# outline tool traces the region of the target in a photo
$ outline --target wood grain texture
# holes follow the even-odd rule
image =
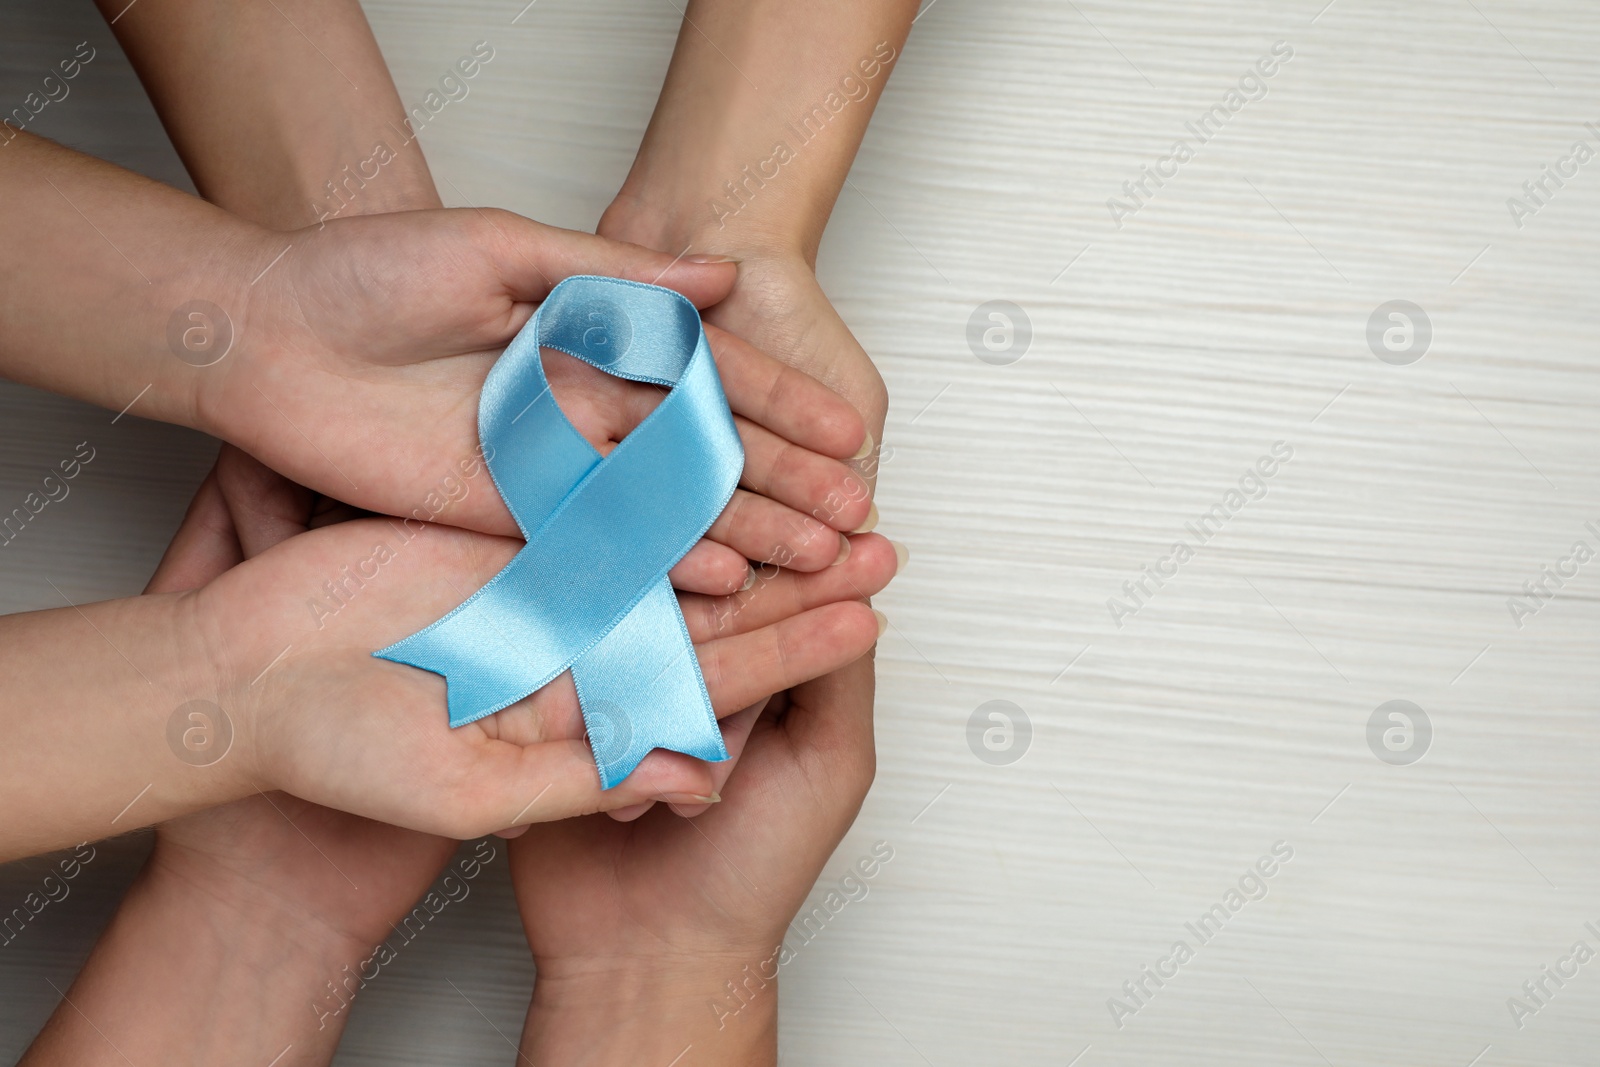
[[[784,971],[782,1050],[792,1064],[1578,1064],[1600,1042],[1600,961],[1587,964],[1518,1030],[1506,1001],[1600,924],[1600,563],[1589,563],[1519,629],[1507,601],[1600,526],[1600,379],[1595,375],[1600,161],[1587,164],[1518,228],[1505,202],[1582,140],[1600,150],[1600,12],[1574,0],[1523,8],[1502,0],[1252,2],[937,0],[918,21],[833,220],[819,266],[828,292],[886,374],[893,398],[880,493],[884,532],[911,545],[912,565],[880,602],[894,624],[879,650],[879,783],[817,892],[882,839],[896,858]],[[367,8],[408,103],[481,38],[497,50],[467,99],[447,106],[422,135],[447,203],[505,206],[556,224],[590,228],[627,169],[665,69],[679,17],[671,4],[540,0],[517,17],[521,2],[382,0]],[[0,555],[8,611],[82,598],[124,595],[140,587],[210,457],[197,436],[7,388],[0,392],[0,505],[27,492],[38,467],[86,436],[104,447],[73,495]],[[503,881],[486,889],[358,1001],[339,1064],[508,1063],[532,976]],[[182,175],[132,76],[88,6],[32,2],[7,9],[0,104],[84,36],[102,50],[68,101],[41,118],[40,131],[180,184]],[[109,849],[76,896],[0,954],[0,1051],[15,1056],[64,988],[139,857],[138,841]],[[1278,443],[1294,455],[1120,627],[1107,607]],[[1392,698],[1425,708],[1434,738],[1419,763],[1391,767],[1367,748],[1368,717]],[[1368,317],[1395,298],[1426,309],[1434,339],[1421,362],[1392,367],[1368,350]],[[1032,322],[1032,344],[1011,366],[982,363],[967,344],[968,318],[988,300],[1014,301]],[[1026,755],[1005,767],[982,763],[969,745],[969,718],[990,699],[1015,702],[1032,723]],[[1186,930],[1278,841],[1294,854],[1207,944]],[[1294,54],[1204,145],[1186,130],[1281,40]],[[1118,1028],[1107,1001],[1182,938],[1195,954]],[[1187,136],[1195,153],[1118,228],[1106,202]],[[0,868],[0,906],[28,891],[32,866]]]

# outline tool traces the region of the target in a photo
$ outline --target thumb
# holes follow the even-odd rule
[[[191,502],[181,523],[144,592],[148,594],[178,592],[199,588],[240,562],[243,557],[227,503],[219,483],[218,468],[214,466],[202,483]]]
[[[737,265],[726,257],[700,255],[690,246],[671,254],[571,230],[544,225],[504,210],[478,211],[488,229],[493,259],[510,295],[518,302],[538,302],[564,278],[584,274],[621,278],[674,289],[702,309],[721,301],[730,293],[737,277]]]

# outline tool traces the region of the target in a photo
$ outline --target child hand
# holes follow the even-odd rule
[[[456,849],[456,840],[399,828],[275,792],[256,795],[159,824],[146,878],[157,882],[174,880],[200,887],[242,925],[272,914],[284,935],[315,942],[319,955],[356,954],[350,962],[359,963],[426,891]],[[225,444],[145,591],[158,594],[190,591],[209,583],[239,563],[334,517],[317,506],[312,494]],[[332,999],[330,1012],[341,1015],[340,1000]],[[337,968],[325,976],[329,982],[340,975]]]
[[[328,1063],[349,1017],[345,1009],[382,963],[399,923],[438,875],[456,847],[454,840],[397,828],[277,793],[263,793],[161,823],[152,853],[63,1002],[21,1062],[30,1067],[61,1063],[211,1061],[233,1059],[241,1048],[293,1049],[296,1064]],[[238,563],[326,518],[309,493],[225,444],[145,592],[176,593],[202,586]],[[459,876],[440,888],[456,900],[469,891]]]
[[[307,529],[348,518],[314,504],[314,495],[229,445],[224,445],[213,471],[207,476],[146,592],[180,591],[200,586],[226,570]],[[864,550],[847,565],[815,575],[800,575],[773,566],[762,567],[752,588],[724,597],[680,594],[680,605],[693,638],[700,643],[747,634],[829,602],[864,597],[886,585],[886,568],[898,568],[899,560],[883,554],[881,537],[856,536]],[[569,677],[519,705],[485,721],[498,734],[535,738],[552,726],[572,734],[584,731]],[[712,766],[713,795],[720,790],[737,761],[737,747],[731,747],[732,759]],[[636,818],[655,802],[649,801],[610,811],[617,818]],[[678,814],[696,814],[708,805],[675,803]],[[724,667],[720,660],[709,660],[719,674],[738,671],[738,663]],[[705,644],[720,656],[724,646]]]
[[[451,730],[446,722],[443,678],[372,657],[370,652],[433,622],[499,571],[520,546],[517,542],[433,525],[403,541],[401,527],[383,520],[363,519],[301,535],[231,570],[195,594],[188,609],[200,647],[214,648],[219,702],[242,721],[235,735],[248,740],[238,755],[248,788],[280,788],[312,801],[416,829],[465,839],[498,828],[662,799],[689,804],[714,792],[710,765],[676,753],[654,752],[620,787],[600,791],[569,674],[495,716]],[[853,598],[877,592],[894,573],[894,549],[882,538],[863,534],[844,565],[813,575],[778,578],[717,637],[707,611],[691,607],[688,620],[713,706],[720,715],[856,659],[876,641],[877,618]],[[310,607],[328,583],[358,570],[372,574],[332,609]]]
[[[14,743],[0,754],[0,805],[18,816],[0,832],[0,855],[28,855],[279,788],[310,801],[423,832],[464,839],[499,828],[653,801],[698,803],[715,791],[711,765],[674,753],[654,752],[618,787],[602,792],[568,675],[498,715],[453,730],[448,726],[443,678],[371,655],[452,610],[510,561],[521,542],[436,525],[363,518],[295,536],[190,593],[159,594],[12,616],[0,621],[0,663],[30,700],[6,721]],[[894,550],[881,536],[861,535],[844,565],[775,581],[717,637],[706,612],[691,609],[690,629],[714,709],[723,714],[861,656],[878,637],[878,619],[857,597],[877,592],[894,572]],[[231,723],[232,748],[202,767],[185,760],[174,733],[193,701],[207,701]],[[73,670],[63,672],[49,648],[74,648]],[[56,787],[44,794],[29,785],[43,779]]]

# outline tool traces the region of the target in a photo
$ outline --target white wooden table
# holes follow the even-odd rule
[[[827,290],[887,375],[893,398],[880,496],[884,532],[911,544],[913,563],[880,603],[894,623],[880,650],[879,783],[817,892],[882,839],[895,859],[784,971],[783,1055],[792,1064],[1566,1065],[1592,1061],[1600,1034],[1600,961],[1582,967],[1517,1026],[1507,1001],[1600,929],[1600,561],[1583,564],[1537,612],[1515,619],[1508,601],[1600,528],[1600,380],[1595,376],[1600,162],[1588,162],[1517,222],[1506,203],[1583,141],[1600,152],[1600,9],[1571,0],[1523,8],[1502,0],[1300,1],[937,0],[917,24],[833,221],[820,266]],[[668,60],[678,16],[670,2],[541,0],[512,25],[522,0],[381,0],[368,9],[408,104],[480,38],[497,58],[422,135],[447,202],[502,205],[560,225],[590,228],[627,168]],[[10,611],[94,598],[137,592],[210,460],[212,445],[195,434],[0,387],[0,505],[26,494],[45,467],[88,438],[99,455],[66,499],[0,554],[0,602]],[[482,888],[357,1002],[340,1064],[512,1063],[498,1029],[516,1034],[532,977],[500,866]],[[23,96],[46,66],[87,37],[102,53],[39,130],[179,185],[182,171],[116,46],[89,6],[26,0],[0,14],[0,106]],[[0,952],[0,1051],[18,1055],[79,965],[147,846],[137,837],[107,844],[68,898]],[[1421,307],[1432,335],[1419,362],[1380,361],[1368,341],[1369,317],[1395,299]],[[1023,309],[1032,339],[980,361],[966,337],[976,308],[998,299]],[[968,720],[988,701],[1011,701],[1028,721],[998,753],[985,744]],[[1369,745],[1368,720],[1389,700],[1412,701],[1432,730],[1392,738]],[[1281,40],[1294,52],[1201,133],[1189,131]],[[42,871],[38,860],[0,868],[0,908],[27,893]],[[1170,174],[1135,202],[1122,189],[1149,165]],[[1293,855],[1258,882],[1245,876],[1276,844]],[[1258,482],[1245,476],[1275,446],[1293,454]],[[1149,964],[1170,976],[1128,997]]]

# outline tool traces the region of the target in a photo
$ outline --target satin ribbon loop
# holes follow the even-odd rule
[[[479,436],[491,476],[527,541],[503,571],[441,620],[373,655],[445,676],[451,726],[464,725],[507,707],[571,669],[604,789],[623,780],[654,747],[716,761],[728,757],[668,572],[704,534],[729,501],[743,469],[743,451],[696,308],[672,290],[618,279],[578,276],[559,283],[490,370],[479,401]],[[670,389],[652,413],[604,458],[574,428],[554,400],[540,359],[540,347],[561,350],[609,374]]]

